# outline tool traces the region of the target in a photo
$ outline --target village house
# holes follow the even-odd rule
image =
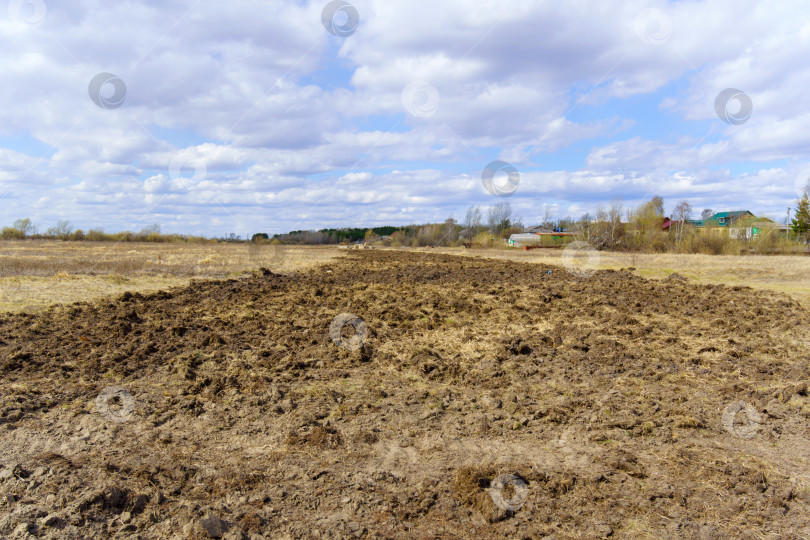
[[[707,218],[700,220],[688,219],[684,221],[685,225],[697,228],[703,231],[727,231],[731,238],[750,240],[755,238],[767,230],[777,230],[781,232],[787,231],[787,225],[777,223],[766,217],[758,217],[748,210],[718,212]],[[680,222],[665,216],[662,223],[662,230],[669,231],[674,227],[678,227]]]

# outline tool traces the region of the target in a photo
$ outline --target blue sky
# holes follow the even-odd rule
[[[805,104],[810,81],[810,13],[805,2],[659,1],[584,3],[498,1],[215,2],[191,1],[105,3],[81,0],[66,5],[44,0],[12,0],[0,15],[0,59],[4,82],[0,89],[0,224],[28,216],[43,230],[64,218],[83,229],[134,230],[158,222],[164,231],[215,236],[341,226],[364,226],[462,219],[469,205],[491,206],[507,199],[527,226],[548,217],[582,216],[619,199],[629,209],[658,194],[669,211],[685,198],[695,211],[745,209],[781,220],[810,177],[810,113]],[[521,175],[516,191],[506,199],[488,193],[481,179],[484,168],[495,159],[511,164]],[[715,101],[729,88],[740,90],[718,108]],[[359,18],[356,27],[338,30],[348,14]]]

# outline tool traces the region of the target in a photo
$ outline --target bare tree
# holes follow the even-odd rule
[[[142,229],[139,234],[144,235],[151,235],[149,234],[159,235],[161,231],[160,225],[156,223]]]
[[[507,202],[503,202],[497,204],[489,209],[488,214],[488,224],[493,233],[496,237],[501,235],[503,231],[511,227],[512,210],[510,204]]]
[[[470,206],[466,213],[464,224],[466,231],[466,237],[468,241],[471,241],[477,233],[482,228],[482,215],[480,207],[476,206]]]
[[[609,223],[608,212],[605,207],[600,204],[597,208],[596,217],[596,223],[595,232],[592,237],[591,244],[600,249],[605,247],[609,247],[609,243],[610,227]]]
[[[549,227],[549,225],[551,221],[552,216],[552,212],[551,208],[547,205],[544,205],[544,216],[542,224],[545,227]]]
[[[607,212],[610,234],[610,239],[611,247],[617,243],[617,237],[621,228],[621,218],[623,211],[623,201],[617,199],[612,200]]]
[[[585,213],[580,219],[578,223],[578,227],[579,231],[584,237],[585,241],[590,244],[594,244],[592,237],[591,228],[591,224],[594,218],[589,213]]]
[[[445,245],[451,245],[458,240],[458,236],[459,230],[458,224],[455,219],[451,216],[445,220],[443,227],[443,232],[441,244]]]
[[[13,228],[17,230],[23,237],[28,236],[36,233],[36,228],[29,218],[23,219],[17,219],[13,224]]]
[[[664,199],[660,196],[656,195],[651,199],[650,203],[657,216],[664,217]]]
[[[672,219],[679,223],[679,227],[678,234],[675,241],[680,242],[683,235],[684,226],[686,220],[691,218],[692,212],[692,208],[689,202],[685,200],[681,200],[676,206],[673,212],[673,217]]]
[[[52,236],[61,238],[66,240],[73,231],[73,227],[70,221],[66,220],[59,220],[56,226],[48,229],[46,233],[48,236]]]
[[[714,212],[713,210],[709,208],[705,208],[701,213],[701,220],[705,220],[709,219],[713,214],[714,216]]]
[[[364,235],[364,240],[363,238],[364,243],[368,243],[370,244],[379,240],[379,236],[371,229],[367,229]]]

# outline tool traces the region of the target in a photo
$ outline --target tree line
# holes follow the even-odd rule
[[[59,220],[55,226],[51,227],[40,233],[37,226],[28,218],[18,219],[10,226],[3,227],[0,231],[0,240],[46,239],[54,239],[66,241],[130,242],[206,242],[211,240],[199,237],[175,234],[162,234],[160,224],[154,224],[144,228],[137,232],[126,231],[113,233],[108,233],[100,228],[92,228],[86,231],[79,229],[74,229],[72,223],[66,220]]]
[[[585,241],[597,249],[626,251],[731,254],[749,251],[768,253],[795,247],[810,240],[810,181],[797,203],[787,234],[775,228],[767,228],[755,239],[736,240],[727,234],[716,234],[704,227],[701,231],[691,224],[693,209],[688,200],[679,200],[670,216],[665,216],[663,198],[657,195],[634,208],[617,199],[599,206],[594,214],[586,213],[577,219],[570,217],[552,219],[547,215],[539,225],[549,230],[573,233],[569,238]],[[30,219],[18,219],[9,227],[1,228],[0,239],[48,238],[72,241],[225,242],[264,242],[295,245],[324,245],[363,242],[395,247],[446,246],[488,246],[503,247],[510,235],[525,231],[522,219],[516,216],[508,201],[484,209],[479,206],[469,207],[462,222],[458,222],[451,216],[440,222],[399,226],[383,226],[367,228],[328,228],[317,230],[298,230],[280,234],[255,233],[249,240],[232,233],[217,239],[162,233],[157,223],[138,232],[105,233],[102,229],[74,230],[70,222],[61,220],[41,234]],[[705,221],[715,213],[706,208],[699,217]],[[671,224],[667,230],[663,226],[665,217],[671,218]]]
[[[486,211],[486,219],[480,207],[472,207],[468,210],[464,223],[459,223],[452,215],[442,222],[396,226],[385,226],[366,228],[331,228],[316,230],[300,230],[271,236],[266,233],[252,234],[251,241],[287,244],[305,244],[314,245],[355,243],[355,242],[378,243],[387,246],[401,247],[442,246],[454,246],[475,241],[491,244],[499,238],[508,238],[510,233],[523,231],[523,225],[520,219],[515,217],[509,202],[494,205]]]

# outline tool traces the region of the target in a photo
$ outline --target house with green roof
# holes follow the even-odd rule
[[[718,212],[707,219],[702,220],[702,227],[731,227],[736,225],[742,221],[753,219],[756,219],[756,216],[748,210],[740,210],[736,211]]]
[[[685,224],[706,231],[728,231],[730,238],[750,240],[755,238],[767,230],[774,230],[783,231],[787,229],[787,225],[779,224],[766,217],[758,217],[748,210],[717,212],[707,219],[699,220],[685,220]],[[665,217],[662,228],[667,230],[676,223]]]
[[[755,218],[754,214],[746,210],[718,212],[706,219],[688,219],[684,221],[685,225],[701,228],[720,227],[731,227],[741,220],[745,220]],[[662,228],[668,230],[671,225],[677,224],[669,218],[665,218]]]

